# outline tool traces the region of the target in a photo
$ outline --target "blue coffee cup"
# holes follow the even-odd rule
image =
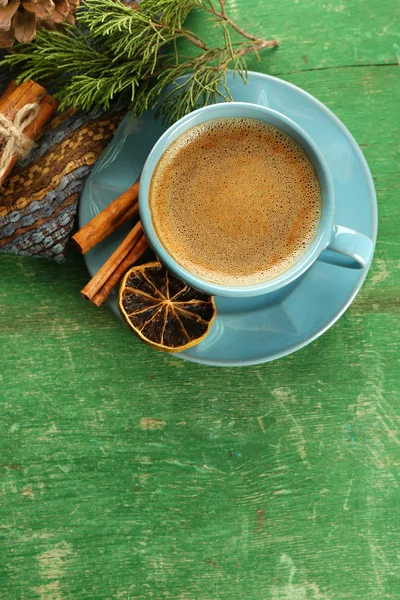
[[[319,148],[309,135],[298,125],[286,116],[272,109],[253,104],[241,102],[233,102],[212,105],[201,108],[187,115],[172,125],[159,139],[151,151],[144,166],[140,182],[139,197],[140,218],[148,241],[161,261],[168,270],[191,286],[211,295],[234,297],[247,297],[260,295],[275,291],[292,282],[304,273],[325,250],[332,251],[324,254],[324,261],[342,265],[346,268],[365,268],[370,262],[373,252],[373,241],[362,233],[334,223],[335,203],[332,179],[326,162]],[[313,164],[319,179],[322,195],[322,208],[320,220],[315,237],[304,253],[294,265],[277,276],[264,282],[246,286],[220,285],[201,278],[182,267],[165,249],[156,232],[149,203],[150,186],[154,171],[160,159],[169,146],[187,130],[208,121],[225,117],[252,118],[277,127],[293,138],[304,150]]]

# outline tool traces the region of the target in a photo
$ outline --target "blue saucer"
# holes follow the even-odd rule
[[[216,366],[240,366],[258,364],[276,359],[300,349],[321,335],[339,318],[354,299],[365,279],[368,269],[360,270],[331,265],[325,261],[327,257],[323,254],[298,281],[277,292],[249,299],[217,298],[217,318],[207,338],[197,346],[175,356],[191,361]],[[377,208],[375,192],[370,172],[362,153],[354,139],[338,118],[316,99],[302,90],[280,79],[256,73],[250,73],[247,85],[229,74],[228,83],[234,100],[255,103],[275,109],[291,118],[310,134],[324,155],[332,174],[335,189],[336,209],[335,223],[355,229],[369,236],[375,243],[377,230]],[[154,121],[152,113],[146,113],[143,118],[132,121],[128,115],[121,124],[112,142],[94,168],[81,195],[79,214],[79,223],[81,227],[138,179],[148,153],[165,128],[159,121]],[[84,256],[89,271],[92,277],[126,235],[129,227],[119,231]],[[115,291],[108,304],[119,317]],[[132,343],[139,343],[133,336]]]

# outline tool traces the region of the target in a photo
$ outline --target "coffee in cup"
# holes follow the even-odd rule
[[[271,280],[292,267],[304,253],[314,238],[321,217],[322,195],[317,173],[304,150],[286,133],[274,126],[253,118],[221,117],[200,124],[186,131],[169,146],[158,162],[152,177],[149,193],[149,203],[154,228],[164,248],[180,266],[201,279],[220,285],[248,286]]]

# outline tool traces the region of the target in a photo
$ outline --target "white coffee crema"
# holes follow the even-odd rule
[[[219,118],[192,128],[179,137],[166,151],[157,164],[150,187],[150,206],[154,227],[161,242],[170,255],[183,267],[198,277],[220,285],[246,286],[263,282],[275,277],[296,263],[315,236],[321,213],[321,189],[314,167],[302,148],[288,135],[277,128],[254,119],[244,118]]]

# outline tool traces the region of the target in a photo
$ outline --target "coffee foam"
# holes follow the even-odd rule
[[[154,227],[164,247],[181,266],[203,279],[222,285],[244,286],[259,283],[275,277],[296,263],[315,236],[321,213],[321,192],[317,175],[307,155],[291,137],[275,127],[253,119],[237,118],[221,118],[197,126],[187,131],[170,146],[161,158],[154,172],[150,192],[150,204]]]

